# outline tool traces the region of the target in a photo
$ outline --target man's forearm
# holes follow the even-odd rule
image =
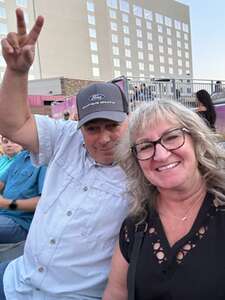
[[[28,73],[21,73],[7,68],[3,80],[0,91],[0,130],[1,134],[6,136],[12,139],[16,132],[20,130],[31,116],[30,110],[27,101],[27,87]]]

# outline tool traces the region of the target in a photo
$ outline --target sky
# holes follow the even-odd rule
[[[179,0],[178,2],[185,4],[189,6],[191,27],[192,45],[193,74],[193,79],[206,79],[225,80],[225,0]]]

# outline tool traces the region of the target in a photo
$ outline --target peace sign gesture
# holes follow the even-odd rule
[[[20,8],[16,10],[17,28],[17,32],[10,32],[6,38],[2,39],[1,43],[2,45],[2,50],[3,56],[7,64],[7,67],[11,69],[20,73],[25,73],[29,71],[29,69],[33,62],[35,53],[35,45],[41,31],[44,21],[43,16],[38,16],[33,27],[29,33],[26,32],[26,26],[23,12]]]

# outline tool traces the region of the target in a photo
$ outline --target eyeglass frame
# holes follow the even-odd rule
[[[176,150],[180,148],[184,145],[185,141],[185,133],[190,134],[190,132],[187,128],[184,127],[180,128],[175,128],[171,130],[167,131],[161,135],[161,137],[155,141],[147,141],[152,144],[154,148],[153,155],[147,158],[142,159],[138,158],[136,147],[137,146],[147,142],[142,142],[137,144],[133,144],[130,148],[131,151],[137,160],[144,161],[153,158],[155,155],[156,149],[156,145],[159,144],[165,149],[168,151],[171,151]],[[182,132],[183,136],[183,143],[179,146],[175,148],[169,149],[166,148],[165,145],[162,144],[161,141],[164,136],[165,135],[174,131],[177,131],[175,130],[179,130]]]

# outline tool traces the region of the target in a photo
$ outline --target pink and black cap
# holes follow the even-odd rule
[[[94,83],[80,90],[80,91],[77,95],[76,99],[78,115],[78,129],[86,123],[95,119],[105,119],[112,120],[118,122],[123,122],[128,114],[128,103],[126,97],[120,88],[116,84],[110,83]]]

